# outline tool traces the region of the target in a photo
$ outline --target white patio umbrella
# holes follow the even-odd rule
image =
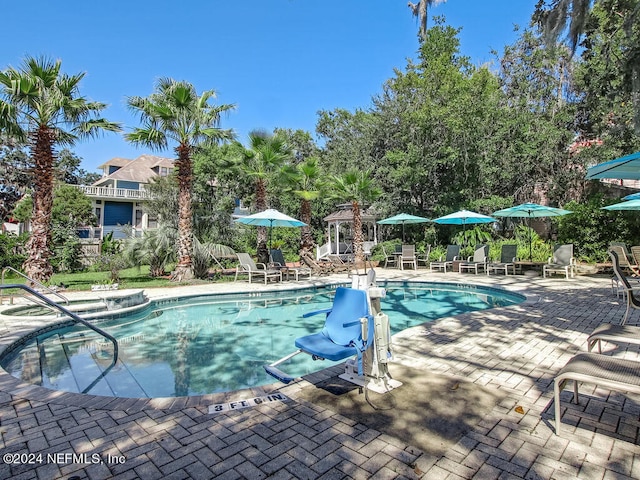
[[[269,227],[269,249],[271,249],[271,231],[273,227],[301,227],[306,225],[305,223],[287,215],[274,209],[267,209],[267,210],[236,219],[236,222],[248,225]]]

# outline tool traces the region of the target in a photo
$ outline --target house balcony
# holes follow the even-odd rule
[[[90,197],[93,197],[109,199],[120,199],[143,200],[151,199],[150,193],[144,190],[138,190],[119,188],[105,187],[91,186],[73,185],[77,188],[84,192],[84,194]]]

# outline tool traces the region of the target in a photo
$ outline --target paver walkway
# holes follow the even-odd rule
[[[214,478],[377,479],[412,478],[437,479],[640,479],[640,396],[608,392],[591,386],[581,387],[581,406],[570,403],[571,391],[563,392],[563,435],[553,434],[553,376],[573,354],[586,350],[586,336],[601,322],[618,323],[625,310],[623,301],[612,294],[608,277],[580,277],[574,280],[474,275],[413,273],[381,270],[378,278],[392,276],[493,285],[524,293],[530,299],[522,305],[466,314],[406,330],[394,337],[396,362],[501,390],[504,399],[445,455],[433,457],[386,434],[367,428],[329,410],[297,399],[295,394],[308,383],[307,379],[285,387],[279,384],[249,391],[175,399],[120,399],[55,392],[24,384],[0,371],[0,478],[23,479],[156,479]],[[266,402],[256,407],[210,415],[208,405],[266,395],[277,390],[291,398],[285,402]],[[608,347],[609,353],[640,361],[638,349]],[[638,312],[632,313],[629,323],[639,323]],[[220,288],[250,288],[245,283]],[[311,382],[323,377],[322,373],[308,378]],[[149,296],[165,293],[148,289]],[[4,339],[13,326],[5,325]]]

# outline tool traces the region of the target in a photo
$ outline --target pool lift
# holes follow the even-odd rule
[[[298,350],[264,367],[266,372],[283,383],[290,383],[295,378],[276,367],[301,353],[311,354],[314,360],[322,360],[327,359],[337,361],[352,357],[345,362],[345,371],[338,377],[375,392],[384,394],[402,385],[400,381],[393,379],[389,373],[388,364],[392,359],[389,317],[381,311],[380,300],[386,296],[386,290],[375,285],[375,271],[371,269],[363,274],[353,273],[351,288],[338,287],[332,308],[306,313],[303,318],[322,313],[327,315],[322,332],[295,339]]]

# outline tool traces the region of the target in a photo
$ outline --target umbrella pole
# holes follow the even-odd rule
[[[529,238],[529,241],[530,259],[528,260],[532,261],[532,232],[530,224],[531,220],[529,217],[528,222],[529,233],[528,231]]]

